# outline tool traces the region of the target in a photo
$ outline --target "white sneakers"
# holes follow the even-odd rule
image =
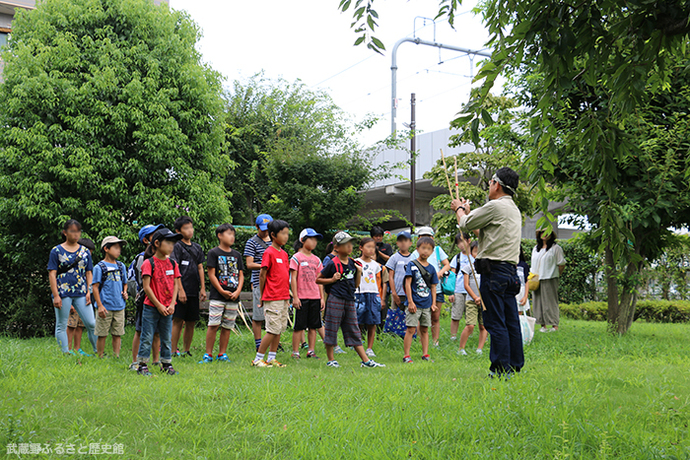
[[[376,357],[376,355],[372,349],[368,348],[365,352],[368,357]]]

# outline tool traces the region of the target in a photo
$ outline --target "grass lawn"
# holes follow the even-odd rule
[[[556,458],[690,459],[688,428],[690,413],[690,325],[636,323],[626,337],[614,338],[605,333],[605,323],[564,320],[558,333],[538,334],[526,350],[526,368],[508,383],[488,379],[488,345],[484,356],[457,357],[457,345],[449,340],[449,320],[443,321],[441,347],[431,351],[434,363],[422,363],[419,343],[413,346],[413,365],[402,365],[402,340],[385,335],[375,346],[379,361],[388,365],[382,369],[362,369],[353,350],[339,358],[342,369],[327,368],[322,343],[316,348],[322,359],[293,362],[287,353],[277,357],[289,367],[282,369],[258,369],[248,366],[254,354],[251,334],[230,338],[230,363],[196,364],[203,353],[203,329],[197,329],[192,350],[195,359],[177,359],[174,363],[180,375],[145,378],[127,370],[133,331],[128,328],[121,359],[62,357],[54,338],[23,340],[0,338],[0,437],[3,457],[8,443],[75,444],[76,448],[94,443],[123,444],[124,454],[100,455],[94,457],[125,459],[307,459],[338,458],[349,459]],[[54,454],[20,456],[24,458],[65,458]],[[466,349],[476,347],[476,331]],[[90,351],[86,334],[82,345]],[[289,344],[289,333],[282,340]]]

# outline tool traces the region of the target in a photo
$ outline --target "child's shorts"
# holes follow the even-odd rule
[[[75,311],[70,311],[70,313],[68,319],[67,327],[72,328],[85,328],[85,326],[83,322],[78,314],[75,309]]]
[[[482,308],[478,305],[471,299],[466,301],[466,306],[465,315],[466,325],[470,325],[475,326],[478,324],[483,326],[483,321],[482,314],[480,308]]]
[[[261,305],[261,294],[260,285],[252,286],[252,320],[258,322],[266,321],[265,320],[264,308]]]
[[[322,327],[321,314],[321,299],[302,299],[300,309],[295,309],[296,312],[295,317],[294,331],[302,331],[306,329],[316,330]]]
[[[100,315],[96,314],[95,335],[99,337],[107,337],[108,335],[117,336],[123,336],[125,333],[125,309],[114,311],[106,310],[106,317],[101,319]]]
[[[324,345],[337,346],[337,340],[338,330],[342,328],[344,342],[346,346],[362,346],[361,335],[359,328],[355,306],[355,301],[347,300],[338,297],[334,295],[328,295],[325,319],[325,332]]]
[[[454,300],[451,312],[451,319],[455,321],[459,321],[463,318],[464,314],[467,295],[466,293],[457,293],[457,291],[454,295]]]
[[[411,313],[408,307],[405,312],[405,325],[408,327],[431,327],[431,308],[423,308],[425,309],[417,308],[416,313]]]
[[[199,308],[200,302],[199,297],[187,297],[187,302],[183,303],[178,301],[175,307],[175,310],[173,314],[173,318],[181,319],[184,321],[195,321],[199,320]]]
[[[209,303],[209,319],[207,325],[210,326],[221,326],[225,329],[234,329],[237,316],[238,316],[239,303],[234,301],[229,301],[211,300]]]
[[[274,301],[263,301],[263,314],[265,318],[265,326],[266,332],[276,335],[282,334],[287,328],[289,304],[289,300],[278,300]]]
[[[354,295],[356,299],[355,304],[356,306],[358,325],[377,325],[381,323],[381,299],[378,293],[359,293]]]

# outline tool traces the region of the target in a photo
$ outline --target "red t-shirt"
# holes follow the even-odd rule
[[[267,269],[265,285],[262,294],[262,301],[288,300],[290,298],[289,289],[289,258],[287,253],[283,250],[278,250],[271,246],[264,251],[261,264],[262,270],[265,266]]]
[[[151,264],[149,259],[145,260],[142,265],[141,270],[142,277],[147,276],[151,276],[150,286],[155,296],[160,303],[167,307],[172,303],[173,297],[175,279],[180,277],[179,265],[176,263],[173,270],[173,264],[169,258],[162,260],[154,256],[154,264],[153,275],[151,275]],[[156,308],[146,295],[144,304]]]

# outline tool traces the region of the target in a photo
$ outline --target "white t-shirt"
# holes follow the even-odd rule
[[[438,274],[442,267],[442,261],[448,259],[448,257],[444,250],[439,246],[435,246],[434,250],[431,255],[427,260],[431,265],[435,267]],[[412,254],[410,261],[416,260],[419,256],[419,255],[416,249]],[[439,276],[439,283],[437,286],[437,293],[442,292],[441,280]],[[440,256],[440,260],[437,256],[437,252]]]
[[[379,288],[378,279],[380,279],[379,274],[382,270],[382,268],[380,264],[374,260],[367,262],[360,258],[355,259],[362,264],[362,275],[360,284],[357,290],[357,293],[374,293],[379,294]]]
[[[517,273],[520,280],[520,292],[516,296],[517,303],[517,307],[519,312],[526,312],[530,309],[529,296],[527,298],[525,305],[520,305],[520,302],[525,295],[526,286],[526,282],[524,272],[522,268],[518,266]]]
[[[454,256],[450,263],[451,268],[456,274],[456,280],[455,293],[465,294],[467,293],[464,286],[464,280],[462,272],[460,270],[462,266],[469,263],[468,255],[461,253]],[[458,257],[460,260],[458,264]]]
[[[539,275],[540,280],[559,278],[560,275],[558,266],[565,265],[566,261],[562,248],[558,244],[554,244],[549,250],[543,248],[537,252],[536,247],[533,249],[531,263],[532,270]]]

